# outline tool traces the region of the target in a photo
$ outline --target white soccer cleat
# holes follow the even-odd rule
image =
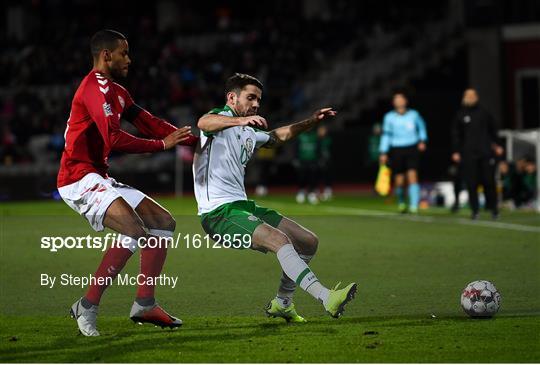
[[[328,201],[332,199],[333,195],[332,189],[330,187],[326,187],[324,190],[322,197],[323,202],[324,201]]]
[[[319,203],[319,200],[316,193],[314,192],[312,192],[308,194],[308,200],[310,204],[315,205]]]
[[[303,204],[305,202],[306,198],[305,192],[301,191],[297,193],[296,198],[296,202],[299,204]]]
[[[99,336],[100,334],[97,329],[96,326],[98,310],[98,306],[93,305],[88,309],[84,308],[81,303],[82,298],[76,302],[71,306],[70,313],[72,318],[76,319],[80,333],[86,336]]]

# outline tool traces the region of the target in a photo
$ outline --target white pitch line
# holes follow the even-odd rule
[[[320,212],[323,211],[329,213],[345,214],[361,216],[382,217],[393,219],[429,223],[438,221],[444,223],[455,223],[465,225],[492,228],[511,230],[523,232],[529,232],[540,233],[540,227],[531,226],[512,223],[485,221],[474,221],[461,218],[454,219],[450,218],[421,215],[406,215],[382,211],[356,208],[333,206],[313,206],[314,211]],[[297,204],[280,202],[278,203],[264,201],[270,206],[280,206],[284,208],[297,207]]]

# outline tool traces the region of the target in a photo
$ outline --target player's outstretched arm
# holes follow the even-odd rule
[[[266,119],[258,115],[242,117],[232,117],[224,115],[216,114],[204,114],[199,120],[197,125],[199,129],[205,132],[210,133],[215,133],[227,128],[237,126],[251,126],[263,129],[267,129],[267,124]]]
[[[160,118],[153,115],[148,111],[136,104],[126,89],[119,85],[118,86],[122,95],[118,97],[122,97],[125,103],[125,108],[122,114],[122,119],[126,120],[131,123],[143,134],[152,138],[162,140],[177,130],[177,127]],[[192,146],[196,144],[199,138],[193,135],[192,135],[188,138],[183,140],[181,144]]]
[[[275,148],[292,139],[304,132],[309,130],[325,119],[335,116],[338,112],[329,107],[316,110],[310,118],[275,129],[270,132],[269,133],[270,138],[266,144],[261,147],[266,148]]]

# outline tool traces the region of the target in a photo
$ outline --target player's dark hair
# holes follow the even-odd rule
[[[225,86],[225,92],[227,93],[232,91],[238,93],[245,87],[248,85],[253,85],[263,90],[263,84],[256,78],[246,74],[236,73],[227,79]]]
[[[400,95],[404,97],[404,98],[408,100],[409,99],[407,93],[403,90],[395,90],[392,94],[392,98],[398,95]]]
[[[112,30],[105,29],[97,32],[92,36],[90,43],[91,52],[93,57],[97,58],[102,50],[107,49],[113,52],[118,46],[118,40],[126,40],[125,36],[119,32]]]

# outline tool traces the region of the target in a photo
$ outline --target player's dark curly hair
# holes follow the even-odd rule
[[[245,86],[249,85],[253,85],[263,90],[263,85],[261,81],[254,77],[246,74],[236,73],[227,79],[225,86],[225,92],[227,93],[232,91],[238,94]]]
[[[118,40],[126,40],[125,36],[119,32],[112,30],[107,29],[96,32],[92,37],[90,43],[91,52],[93,57],[97,58],[102,50],[107,49],[113,51],[117,48],[118,44]]]

